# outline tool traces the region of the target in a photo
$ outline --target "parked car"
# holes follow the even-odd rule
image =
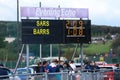
[[[33,72],[36,73],[35,68],[39,65],[30,65],[29,68],[31,68],[35,71]]]
[[[113,71],[118,67],[113,66],[105,65],[103,66],[98,66],[100,67],[100,71],[103,73],[104,79],[105,80],[114,80],[114,76],[115,72]]]
[[[104,61],[96,61],[96,63],[95,61],[96,65],[101,66],[102,65],[106,65],[108,64]]]
[[[18,68],[16,72],[16,74],[20,79],[21,80],[27,80],[27,76],[29,79],[30,80],[35,80],[34,77],[34,70],[32,68],[28,68],[28,72],[27,73],[27,68]]]
[[[8,80],[20,80],[18,76],[13,76],[13,73],[10,69],[2,67],[1,69],[0,67],[0,80],[5,80],[3,79]]]

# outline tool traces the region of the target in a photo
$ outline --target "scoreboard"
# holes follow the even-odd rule
[[[22,43],[25,44],[51,44],[64,43],[62,44],[71,43],[90,43],[91,41],[91,21],[89,20],[50,20],[34,19],[22,19]]]

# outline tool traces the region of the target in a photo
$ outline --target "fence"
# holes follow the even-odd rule
[[[120,80],[120,70],[116,70],[118,71],[110,72],[102,72],[104,71],[100,72],[102,71],[96,72],[84,72],[78,71],[77,73],[69,72],[71,71],[67,72],[62,71],[58,73],[47,73],[33,74],[21,74],[17,75],[19,74],[13,75],[9,75],[10,79],[6,79],[9,80],[21,80],[17,78],[21,77],[19,76],[24,76],[24,79],[20,79],[22,80]],[[0,76],[0,77],[4,77],[2,76]],[[28,75],[28,79],[27,78]],[[26,79],[25,78],[26,76]]]

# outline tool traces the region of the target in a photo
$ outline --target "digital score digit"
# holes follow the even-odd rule
[[[79,35],[82,36],[83,34],[83,21],[79,21]]]

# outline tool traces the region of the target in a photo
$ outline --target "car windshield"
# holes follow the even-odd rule
[[[113,68],[111,67],[100,67],[100,70],[103,71],[113,71]]]
[[[9,69],[5,68],[0,68],[2,70],[6,71],[8,75],[11,75],[12,73]]]
[[[17,74],[27,74],[27,69],[18,69],[17,72]],[[30,69],[29,68],[29,73],[31,73]]]

